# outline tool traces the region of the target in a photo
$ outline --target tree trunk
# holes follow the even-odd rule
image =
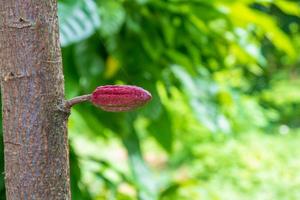
[[[68,113],[64,107],[64,79],[62,69],[61,49],[60,51],[56,0],[0,0],[0,66],[1,84],[5,159],[5,177],[7,196],[7,200],[29,200],[33,199],[50,200],[56,200],[70,199],[68,145],[66,127]]]

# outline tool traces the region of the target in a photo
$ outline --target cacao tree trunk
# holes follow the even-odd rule
[[[57,200],[70,199],[69,172],[68,145],[66,126],[68,112],[64,108],[64,79],[62,69],[61,49],[60,51],[56,0],[0,0],[0,66],[1,84],[5,161],[5,181],[8,200],[29,200],[33,199],[50,200]]]

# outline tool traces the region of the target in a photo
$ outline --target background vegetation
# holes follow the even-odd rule
[[[300,6],[299,1],[277,0],[112,0],[60,0],[59,5],[59,16],[67,98],[89,93],[94,90],[96,86],[108,84],[129,84],[142,86],[153,93],[153,101],[144,108],[131,113],[107,113],[96,109],[88,103],[76,106],[72,111],[69,125],[72,195],[74,200],[178,200],[244,200],[248,199],[271,200],[289,200],[300,199],[300,128],[300,67]],[[0,187],[3,200],[4,196],[3,173],[1,176]],[[0,166],[3,172],[3,157]]]

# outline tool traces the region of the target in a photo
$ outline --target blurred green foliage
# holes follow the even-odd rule
[[[98,85],[113,84],[129,84],[141,86],[152,92],[153,100],[145,108],[129,113],[107,113],[97,109],[88,103],[74,107],[69,123],[72,194],[73,200],[115,200],[175,200],[206,199],[211,200],[259,199],[268,200],[300,199],[299,189],[300,185],[300,162],[296,159],[300,154],[297,142],[300,138],[300,98],[299,94],[300,82],[299,74],[300,55],[300,5],[298,1],[278,0],[112,0],[59,0],[60,31],[65,75],[66,97],[68,98],[92,92]]]

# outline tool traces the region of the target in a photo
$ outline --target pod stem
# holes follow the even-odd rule
[[[91,99],[91,94],[87,94],[87,95],[78,96],[66,101],[65,103],[65,107],[69,109],[73,106],[80,103],[88,101]]]

